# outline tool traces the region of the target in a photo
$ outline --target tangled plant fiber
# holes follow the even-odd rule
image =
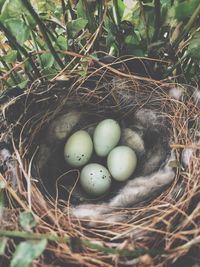
[[[9,202],[9,209],[5,209],[1,216],[2,228],[9,230],[20,230],[17,221],[18,213],[24,210],[32,210],[38,223],[33,232],[39,236],[44,234],[55,238],[51,238],[46,251],[40,258],[38,266],[49,266],[50,262],[63,267],[66,262],[72,266],[145,266],[172,266],[190,253],[190,260],[198,261],[195,257],[199,252],[200,233],[199,222],[200,218],[199,191],[200,179],[199,142],[198,135],[200,126],[199,122],[200,108],[193,97],[194,89],[175,84],[155,81],[121,73],[110,66],[109,68],[102,68],[91,73],[86,78],[77,80],[72,77],[69,81],[60,81],[50,84],[33,84],[30,89],[20,95],[2,103],[1,112],[1,144],[7,145],[1,148],[1,166],[3,159],[4,165],[2,171],[1,180],[5,182],[5,188]],[[79,111],[88,114],[95,114],[96,118],[101,118],[111,113],[112,117],[129,121],[132,115],[140,110],[145,109],[151,110],[159,119],[159,123],[165,122],[169,151],[173,151],[174,158],[169,165],[174,170],[175,176],[164,190],[150,199],[145,200],[132,206],[114,208],[105,216],[123,219],[119,220],[108,220],[103,217],[92,223],[89,217],[80,219],[73,215],[70,203],[73,189],[69,194],[67,199],[59,198],[59,187],[53,195],[44,189],[42,176],[39,177],[34,161],[41,143],[49,126],[55,118],[77,107]],[[176,97],[170,93],[173,88],[183,88],[183,93]],[[58,142],[58,147],[63,144]],[[7,154],[2,154],[3,149]],[[69,170],[67,177],[71,175]]]

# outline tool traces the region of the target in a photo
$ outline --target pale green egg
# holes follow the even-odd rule
[[[118,122],[112,119],[105,119],[99,123],[95,129],[93,138],[94,144],[94,148],[97,155],[101,157],[107,156],[110,151],[117,145],[120,139],[121,134],[121,130],[119,125]]]
[[[66,143],[64,147],[64,157],[67,163],[72,166],[75,167],[80,167],[86,164],[90,159],[92,155],[93,149],[93,145],[92,140],[90,136],[86,131],[81,130],[74,133],[74,134],[70,136]]]
[[[107,163],[108,169],[110,172],[113,178],[118,181],[125,181],[134,173],[137,163],[137,158],[135,153],[132,149],[127,146],[117,146],[119,147],[115,147],[109,154],[107,159]]]
[[[102,195],[106,193],[109,189],[111,185],[111,176],[108,170],[103,166],[99,164],[95,163],[91,163],[83,167],[83,168],[80,175],[80,182],[82,187],[85,192],[93,196],[97,197]]]

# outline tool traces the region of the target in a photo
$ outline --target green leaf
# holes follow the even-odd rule
[[[140,43],[138,38],[136,34],[134,32],[132,35],[128,35],[125,39],[125,43],[129,45],[131,45],[138,46]]]
[[[53,66],[54,62],[54,58],[51,53],[45,53],[40,56],[41,63],[43,68],[51,68]]]
[[[33,212],[29,212],[25,211],[25,212],[20,213],[19,218],[19,222],[21,226],[24,230],[29,231],[34,227],[36,226],[36,222],[34,217],[32,213]]]
[[[10,267],[29,267],[30,263],[34,260],[38,258],[45,249],[47,244],[47,240],[46,239],[42,239],[42,240],[38,242],[30,241],[21,242],[17,247],[11,261]]]
[[[11,19],[7,19],[4,23],[5,25],[12,34],[21,45],[23,45],[25,41],[29,39],[30,35],[31,32],[29,27],[22,21],[18,19],[13,18]]]
[[[108,18],[110,17],[106,17],[104,21],[105,29],[109,34],[109,32],[112,33],[114,35],[116,35],[117,34],[116,27],[112,20],[110,19]]]
[[[188,48],[188,53],[194,61],[198,61],[200,64],[199,60],[200,62],[200,32],[199,32],[195,34],[191,40],[189,45]]]
[[[96,28],[95,25],[95,16],[94,18],[95,5],[94,1],[80,0],[79,0],[76,9],[77,7],[77,18],[82,18],[86,20],[87,20],[88,24],[88,28],[90,32],[94,32]]]
[[[26,88],[29,81],[27,80],[25,81],[24,81],[20,83],[19,82],[17,86],[21,89],[25,89]]]
[[[49,79],[52,79],[56,75],[58,71],[57,72],[56,66],[53,68],[44,68],[42,71],[42,75]]]
[[[6,0],[3,5],[2,7],[1,14],[1,18],[2,22],[3,22],[8,19],[13,18],[21,18],[23,14],[27,19],[28,21],[31,26],[36,26],[35,21],[31,15],[24,6],[21,0]]]
[[[117,1],[118,10],[120,18],[120,20],[121,20],[124,14],[125,9],[125,5],[123,1],[121,0],[117,0],[116,3]]]
[[[68,46],[68,45],[66,37],[62,36],[59,36],[57,39],[57,44],[61,49],[66,50],[67,50]]]
[[[24,80],[24,81],[16,85],[21,89],[25,89],[29,81],[28,80]]]
[[[7,63],[14,63],[16,61],[17,57],[17,55],[18,51],[14,50],[9,50],[7,54],[3,56],[3,58],[6,62]]]
[[[24,6],[23,5],[21,0],[6,0],[4,3],[4,4],[2,8],[1,13],[4,18],[4,19],[11,18],[15,18],[20,16],[25,10]]]
[[[106,45],[109,51],[109,49],[114,45],[115,47],[116,43],[116,38],[117,32],[116,27],[112,20],[107,17],[106,17],[104,21],[105,30],[107,31],[106,44]]]
[[[51,15],[52,12],[61,8],[60,1],[50,0],[46,1],[48,0],[37,0],[35,1],[37,6],[37,7],[40,12],[44,12],[49,14],[47,15]]]
[[[0,238],[0,256],[3,256],[5,253],[5,251],[8,239],[4,237],[2,238]]]
[[[83,0],[79,0],[77,6],[77,17],[79,18],[83,18],[87,20],[88,18],[87,19],[87,14],[86,9],[84,5],[84,1]],[[88,8],[88,5],[87,6]]]
[[[175,9],[175,15],[176,19],[178,19],[180,21],[184,19],[189,18],[193,13],[199,4],[199,0],[189,0],[182,2],[178,4],[174,7]]]
[[[80,31],[84,29],[88,22],[88,20],[82,18],[78,18],[78,19],[70,21],[71,22],[68,22],[67,26],[69,33],[70,37],[74,38]]]

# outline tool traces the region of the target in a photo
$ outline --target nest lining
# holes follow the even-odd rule
[[[6,115],[7,127],[13,129],[7,135],[14,144],[14,151],[17,156],[17,166],[18,172],[17,183],[20,189],[17,194],[20,200],[24,203],[23,208],[30,206],[38,218],[39,222],[35,231],[39,233],[51,232],[56,235],[75,237],[80,237],[100,244],[108,248],[133,250],[138,249],[163,248],[162,255],[150,256],[150,263],[155,266],[163,266],[163,264],[171,264],[192,249],[197,249],[199,231],[198,227],[199,217],[199,206],[194,204],[199,187],[199,160],[197,156],[192,157],[189,166],[185,169],[181,167],[181,154],[187,143],[195,146],[194,141],[197,129],[196,119],[200,113],[198,108],[189,94],[184,94],[184,100],[176,100],[171,98],[168,93],[170,87],[150,81],[145,83],[141,80],[115,78],[111,80],[105,76],[101,78],[101,83],[95,80],[95,83],[87,80],[83,82],[77,82],[70,87],[55,85],[51,87],[38,86],[7,104],[4,110]],[[175,151],[177,161],[175,165],[176,171],[176,178],[171,186],[154,199],[134,207],[113,210],[112,213],[118,216],[125,214],[126,220],[116,224],[103,222],[97,227],[89,227],[82,222],[77,221],[70,215],[69,200],[67,201],[52,198],[49,194],[45,194],[36,177],[30,181],[30,168],[33,156],[37,148],[38,142],[45,131],[47,125],[57,116],[66,112],[66,110],[77,108],[77,106],[81,107],[79,111],[87,109],[88,114],[98,113],[98,117],[103,117],[112,112],[112,117],[128,118],[139,109],[145,108],[153,110],[161,119],[165,118],[170,135],[171,142]],[[78,247],[78,251],[68,244],[54,243],[47,248],[52,252],[52,259],[59,264],[66,262],[77,265],[92,266],[108,266],[128,264],[138,266],[143,264],[144,258],[138,257],[133,261],[132,257],[114,256],[86,247]],[[16,114],[16,107],[19,108],[19,114]],[[12,193],[9,198],[13,201]]]

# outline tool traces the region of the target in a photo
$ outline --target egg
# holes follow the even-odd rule
[[[137,163],[137,158],[135,153],[132,149],[127,146],[117,146],[119,147],[115,147],[109,154],[107,159],[107,163],[108,169],[110,172],[113,178],[118,181],[125,181],[134,173]]]
[[[89,194],[96,197],[105,194],[109,189],[111,185],[111,176],[109,172],[105,167],[100,164],[96,163],[91,163],[87,165],[83,167],[83,168],[80,175],[80,183],[84,191]]]
[[[117,145],[120,139],[121,134],[121,130],[119,125],[118,122],[112,119],[105,119],[99,123],[95,129],[93,138],[94,146],[95,151],[98,156],[103,157],[107,156],[110,151]]]
[[[90,136],[87,132],[83,130],[79,130],[69,137],[64,147],[64,157],[67,163],[72,166],[76,167],[80,167],[86,164],[90,159],[92,155],[93,149],[93,145],[92,140]]]

